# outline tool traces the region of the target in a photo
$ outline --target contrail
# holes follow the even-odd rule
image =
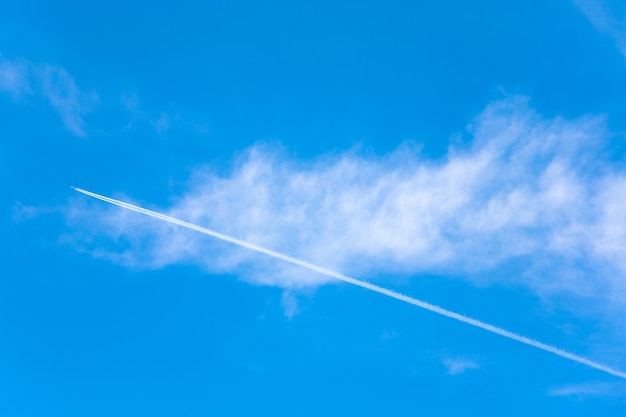
[[[373,284],[347,276],[260,246],[255,245],[221,233],[156,212],[91,192],[75,187],[70,187],[81,193],[130,210],[137,212],[211,236],[270,256],[337,279],[387,296],[476,327],[525,344],[585,365],[615,376],[626,379],[626,373],[601,364],[552,346],[466,316],[440,307]]]

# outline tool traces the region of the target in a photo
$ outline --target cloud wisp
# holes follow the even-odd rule
[[[0,53],[0,91],[7,93],[14,99],[18,99],[29,90],[29,83],[28,79],[29,63],[21,60],[11,60],[5,59]]]
[[[51,105],[58,113],[67,129],[77,136],[83,137],[85,136],[83,116],[92,109],[98,100],[97,94],[93,91],[89,92],[82,92],[72,77],[61,67],[46,64],[36,68],[36,73],[41,86],[41,92]]]
[[[447,370],[447,375],[458,375],[463,373],[468,370],[472,369],[476,369],[480,367],[480,365],[473,361],[462,358],[454,357],[448,357],[443,360],[443,363]]]
[[[573,0],[576,5],[587,17],[598,31],[603,33],[611,37],[626,59],[626,8],[621,1],[601,0]]]
[[[498,335],[542,350],[621,378],[626,379],[626,373],[546,344],[506,330],[440,307],[376,285],[344,275],[299,259],[232,237],[191,223],[140,207],[78,188],[72,187],[76,191],[111,204],[155,218],[169,223],[193,230],[236,245],[327,276],[398,300],[493,333]]]
[[[580,399],[595,397],[623,397],[626,392],[626,385],[623,383],[591,382],[592,383],[571,384],[558,387],[554,387],[548,390],[548,395],[560,397],[572,397]]]
[[[545,119],[529,108],[526,99],[517,97],[496,102],[487,107],[468,128],[469,141],[452,147],[441,160],[425,159],[415,146],[405,145],[383,157],[353,150],[324,156],[312,161],[298,161],[267,145],[256,145],[242,154],[231,171],[217,174],[212,167],[199,167],[189,180],[182,195],[177,195],[167,214],[216,229],[237,237],[358,276],[373,277],[378,273],[409,274],[433,273],[481,280],[502,281],[527,286],[544,299],[560,295],[579,300],[601,300],[596,305],[626,308],[626,215],[622,196],[626,194],[626,172],[622,166],[604,163],[602,146],[608,135],[602,117],[583,117],[577,120]],[[294,271],[290,266],[254,259],[249,252],[229,251],[176,228],[151,229],[122,213],[101,210],[95,225],[92,214],[75,205],[68,214],[69,222],[79,226],[77,234],[97,233],[114,241],[113,249],[98,248],[99,255],[133,268],[156,268],[179,263],[197,264],[214,273],[236,273],[251,282],[290,288],[324,284],[326,277]],[[205,257],[207,252],[218,253],[217,260]],[[130,249],[120,254],[120,241]]]
[[[75,135],[81,137],[86,136],[83,117],[87,113],[93,108],[98,101],[98,97],[95,91],[86,92],[81,90],[65,69],[55,65],[33,63],[26,60],[11,60],[4,58],[0,53],[0,91],[4,91],[15,100],[21,100],[30,95],[38,96],[46,100],[51,107],[57,112],[66,128]]]

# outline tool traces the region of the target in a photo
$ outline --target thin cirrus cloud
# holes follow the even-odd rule
[[[0,54],[0,90],[8,94],[16,101],[21,101],[31,96],[35,96],[45,99],[52,108],[57,112],[66,128],[75,135],[82,137],[86,136],[83,117],[87,113],[94,107],[98,100],[98,96],[94,91],[86,92],[80,89],[73,78],[68,74],[66,70],[58,66],[46,64],[38,64],[22,59],[9,60]]]
[[[619,397],[623,398],[626,393],[626,385],[622,383],[590,382],[591,383],[571,384],[552,388],[547,391],[550,396],[565,397],[572,397],[582,399],[592,397]]]
[[[607,0],[573,0],[576,5],[586,16],[591,22],[597,30],[611,37],[626,59],[626,8],[623,1]]]
[[[0,53],[0,90],[12,96],[13,99],[17,99],[30,90],[28,77],[29,67],[29,63],[22,60],[6,60]]]
[[[480,367],[480,365],[473,361],[462,358],[454,357],[448,357],[443,360],[443,364],[446,368],[447,372],[445,373],[452,376],[457,375],[464,373],[468,370],[476,369]]]
[[[199,167],[189,180],[185,193],[176,197],[167,214],[347,274],[374,279],[377,273],[448,273],[475,276],[518,262],[515,274],[492,274],[527,285],[541,295],[562,294],[602,298],[621,308],[625,307],[626,245],[626,216],[621,197],[626,194],[626,171],[602,160],[602,149],[607,136],[603,118],[587,116],[574,120],[542,117],[531,108],[524,97],[514,97],[491,103],[468,128],[470,139],[466,144],[450,148],[445,157],[434,161],[421,155],[417,147],[408,144],[383,157],[354,150],[321,157],[314,161],[300,161],[269,145],[257,145],[244,152],[228,173],[218,173],[210,167]],[[75,226],[71,239],[87,251],[133,268],[158,268],[172,264],[197,264],[214,273],[234,273],[254,283],[290,288],[323,284],[330,279],[173,227],[159,224],[124,211],[83,206],[84,202],[76,202],[67,213],[69,223]],[[103,245],[102,236],[110,238],[112,245]],[[94,210],[103,210],[95,217]]]

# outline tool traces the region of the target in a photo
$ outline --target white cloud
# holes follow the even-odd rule
[[[611,37],[624,56],[626,58],[626,8],[622,0],[573,0],[577,6],[588,18],[597,30]]]
[[[39,206],[26,205],[18,201],[12,206],[12,215],[13,221],[18,222],[26,221],[31,220],[45,214],[56,212],[56,209],[51,207]]]
[[[95,92],[85,92],[80,89],[72,77],[61,67],[45,64],[37,64],[24,60],[9,60],[0,55],[0,91],[4,91],[17,100],[27,95],[35,95],[46,99],[53,109],[58,113],[67,129],[77,136],[85,136],[83,116],[91,110],[98,100]]]
[[[552,396],[573,397],[580,399],[592,397],[622,397],[626,392],[626,385],[621,383],[615,383],[593,382],[594,383],[571,384],[553,388],[548,390],[548,395]]]
[[[29,67],[27,63],[19,60],[13,61],[5,59],[0,53],[0,90],[5,92],[12,96],[13,99],[18,99],[25,93],[29,91],[30,87],[28,77],[28,73]]]
[[[62,68],[45,64],[37,68],[36,73],[41,84],[41,92],[53,108],[57,111],[66,127],[73,133],[78,136],[86,136],[83,127],[84,123],[82,117],[85,114],[94,106],[98,99],[94,91],[88,93],[81,91],[76,84],[72,77]]]
[[[162,134],[166,132],[170,127],[170,120],[169,116],[165,113],[161,113],[159,117],[154,121],[152,123],[155,129],[158,134]]]
[[[447,370],[447,375],[456,375],[461,374],[468,370],[480,368],[479,364],[473,361],[462,358],[446,358],[442,361]]]
[[[209,129],[206,123],[183,118],[174,108],[167,112],[163,111],[158,111],[144,109],[140,102],[137,92],[126,92],[120,96],[120,101],[130,117],[130,121],[126,125],[127,129],[149,126],[157,135],[164,136],[174,130],[178,132],[185,131],[200,135],[206,135]]]
[[[621,254],[626,253],[626,215],[622,198],[626,192],[626,173],[601,162],[601,152],[606,133],[602,117],[584,117],[576,120],[544,119],[529,108],[526,99],[515,97],[491,104],[468,129],[471,140],[466,147],[451,148],[445,158],[430,161],[419,154],[416,146],[406,144],[387,156],[376,156],[355,150],[321,157],[311,162],[290,158],[284,151],[268,145],[256,145],[241,155],[230,172],[218,175],[211,167],[199,167],[189,181],[186,192],[176,198],[169,214],[346,274],[374,278],[378,272],[414,274],[425,272],[464,274],[491,271],[511,263],[518,263],[516,275],[490,274],[534,288],[540,295],[564,294],[613,300],[617,305],[626,306],[626,262]],[[111,207],[73,209],[69,216],[71,224],[80,225],[85,243],[91,233],[112,238],[113,248],[100,244],[96,253],[134,268],[156,268],[175,263],[197,264],[213,272],[235,273],[252,282],[288,288],[322,284],[329,279],[214,240]],[[83,226],[96,218],[98,225]]]
[[[289,319],[293,318],[299,311],[298,301],[294,293],[290,290],[284,290],[281,299],[281,305],[283,309],[285,317]]]

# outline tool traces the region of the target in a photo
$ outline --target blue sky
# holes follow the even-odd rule
[[[260,415],[590,415],[623,415],[626,410],[626,382],[614,376],[411,306],[83,196],[69,188],[76,186],[172,215],[400,292],[550,344],[620,370],[625,370],[626,253],[626,8],[621,0],[540,2],[279,2],[106,2],[34,2],[0,5],[0,164],[2,219],[0,294],[0,414],[13,416]]]

